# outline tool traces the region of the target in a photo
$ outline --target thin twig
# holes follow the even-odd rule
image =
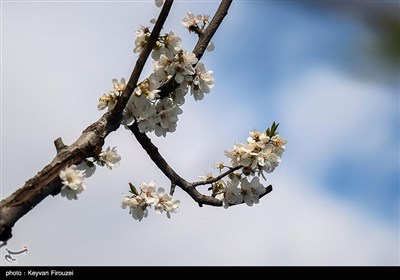
[[[191,187],[194,188],[201,185],[206,185],[211,184],[217,182],[223,178],[227,176],[235,171],[240,169],[244,167],[241,165],[238,166],[234,167],[216,177],[213,177],[213,178],[201,181],[199,181],[191,183]]]
[[[173,183],[171,183],[170,192],[169,193],[172,197],[175,191],[176,185]]]
[[[187,29],[191,32],[192,32],[196,33],[200,38],[203,33],[203,30],[197,25],[192,25]]]
[[[56,148],[57,153],[58,153],[62,152],[60,151],[66,148],[67,146],[64,144],[62,139],[60,138],[62,137],[58,137],[54,142],[54,144]]]

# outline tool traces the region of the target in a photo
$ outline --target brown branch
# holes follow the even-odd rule
[[[54,142],[54,144],[56,148],[57,153],[62,152],[60,151],[64,149],[68,147],[63,143],[63,142],[61,138],[62,137],[58,137]]]
[[[142,147],[147,153],[152,160],[156,165],[164,174],[171,182],[172,185],[175,185],[180,187],[192,197],[201,206],[205,204],[217,206],[221,206],[222,205],[221,201],[215,198],[203,195],[194,188],[192,188],[190,183],[177,174],[173,169],[166,161],[158,151],[158,149],[151,141],[146,134],[140,132],[136,122],[128,128],[132,131],[132,132]]]
[[[197,34],[200,38],[203,33],[203,30],[197,25],[192,25],[188,28],[189,32],[193,32]]]
[[[140,132],[136,122],[128,128],[132,131],[132,132],[142,147],[147,153],[153,161],[157,166],[171,182],[171,184],[177,185],[181,187],[189,186],[191,184],[185,180],[176,173],[168,164],[158,151],[158,149],[151,141],[146,134]]]
[[[0,201],[0,240],[5,242],[12,237],[12,228],[16,222],[49,195],[57,195],[61,189],[61,181],[59,178],[60,171],[73,164],[78,164],[89,157],[96,156],[98,151],[103,145],[107,135],[119,128],[123,109],[128,101],[134,89],[148,57],[158,37],[160,31],[167,17],[174,0],[166,0],[155,25],[149,40],[137,61],[130,78],[126,89],[112,112],[104,114],[100,119],[86,128],[78,139],[71,146],[65,146],[60,138],[55,140],[55,145],[57,150],[57,154],[55,158],[35,176],[27,181],[23,186],[8,197]]]

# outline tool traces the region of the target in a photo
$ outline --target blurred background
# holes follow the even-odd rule
[[[159,186],[169,187],[169,182],[141,149],[132,135],[122,128],[108,137],[106,145],[117,146],[122,157],[121,166],[111,171],[99,168],[94,176],[86,180],[87,190],[74,202],[58,196],[48,198],[17,222],[7,248],[16,252],[24,245],[29,245],[29,253],[18,257],[18,265],[399,265],[399,127],[400,18],[398,1],[235,1],[213,40],[217,49],[203,57],[206,68],[214,70],[215,88],[202,102],[196,102],[188,95],[176,132],[163,139],[150,135],[172,167],[187,180],[193,181],[207,172],[218,173],[213,167],[216,162],[225,161],[224,150],[246,140],[249,131],[266,129],[274,120],[280,123],[280,135],[288,140],[281,164],[266,180],[275,190],[253,207],[241,206],[228,209],[206,207],[200,208],[184,192],[177,190],[175,196],[181,200],[181,211],[168,219],[151,211],[148,218],[138,222],[119,206],[123,196],[128,193],[128,181],[138,185],[143,181],[155,180]],[[108,2],[27,1],[19,2],[1,2],[1,195],[4,199],[45,166],[55,155],[53,140],[60,136],[66,144],[72,143],[86,127],[103,115],[97,109],[98,98],[110,89],[112,78],[128,78],[136,58],[133,49],[136,29],[158,15],[159,10],[152,1]],[[188,33],[180,23],[188,11],[213,15],[219,1],[176,1],[164,28],[165,33],[172,30],[182,38],[184,48],[192,50],[197,36]],[[1,265],[10,265],[4,260],[5,247],[1,247]],[[152,71],[149,62],[142,78]]]

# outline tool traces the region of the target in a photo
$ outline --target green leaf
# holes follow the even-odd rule
[[[279,123],[277,123],[274,121],[271,126],[271,128],[268,128],[266,131],[266,135],[269,135],[267,136],[272,137],[278,134],[277,129],[279,125]]]
[[[130,188],[130,192],[134,194],[135,195],[139,195],[138,191],[137,190],[133,184],[131,183],[129,183]]]
[[[279,122],[277,125],[274,121],[273,124],[272,134],[274,137],[277,133],[277,129],[279,125]]]

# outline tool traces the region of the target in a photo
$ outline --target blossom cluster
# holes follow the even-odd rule
[[[179,107],[185,103],[185,96],[189,91],[196,101],[203,99],[205,94],[209,93],[214,86],[213,71],[207,71],[203,63],[199,62],[195,54],[191,52],[186,52],[180,44],[182,39],[171,31],[162,35],[160,34],[151,54],[153,61],[153,71],[149,76],[137,85],[132,94],[123,113],[122,123],[127,127],[136,122],[141,133],[153,132],[158,136],[163,136],[176,130],[179,115],[184,111]],[[126,87],[125,78],[118,82],[113,78],[113,90],[102,96],[99,101],[98,108],[100,110],[107,108],[111,111],[114,107],[118,98]],[[136,35],[134,52],[140,55],[149,40],[151,33],[149,27],[142,26],[136,31]],[[161,92],[160,87],[171,79],[173,79],[177,86],[173,91],[167,94],[159,95]]]
[[[231,205],[239,204],[244,202],[249,206],[259,203],[259,196],[265,193],[267,191],[260,182],[258,177],[254,177],[250,182],[246,177],[239,179],[236,175],[231,179],[226,182],[222,191],[223,197],[223,204],[226,209]]]
[[[229,179],[225,181],[221,180],[213,184],[211,188],[214,194],[218,197],[223,200],[223,204],[225,208],[231,205],[238,204],[243,202],[250,206],[259,202],[259,196],[265,193],[266,190],[260,182],[259,176],[265,177],[264,172],[269,173],[273,172],[275,168],[279,165],[283,153],[285,149],[286,140],[279,137],[279,135],[276,131],[278,124],[273,123],[272,127],[263,132],[251,131],[246,144],[239,143],[234,145],[233,150],[229,151],[225,151],[225,155],[231,160],[231,166],[228,168],[235,168],[239,167],[240,173],[233,173],[229,174]],[[226,167],[222,162],[217,167],[221,170]],[[253,177],[250,181],[249,177]]]
[[[122,203],[121,207],[124,209],[129,208],[130,213],[134,219],[140,221],[144,218],[148,216],[148,208],[153,207],[156,213],[160,214],[165,211],[168,218],[170,218],[170,213],[176,213],[179,209],[180,200],[175,200],[161,187],[157,189],[156,182],[152,181],[148,183],[142,182],[140,186],[140,192],[137,191],[135,187],[131,184],[130,185],[132,195],[124,197]]]
[[[163,136],[176,130],[179,115],[183,112],[180,106],[185,103],[185,95],[188,93],[189,89],[195,100],[202,100],[205,93],[209,93],[214,85],[214,80],[211,71],[206,70],[203,63],[199,62],[194,53],[184,51],[181,45],[181,39],[171,31],[171,32],[160,35],[152,51],[151,56],[153,60],[153,70],[149,77],[142,82],[135,88],[134,93],[131,97],[124,112],[123,124],[128,127],[137,121],[140,132],[144,133],[153,131],[158,136]],[[143,27],[136,32],[137,37],[135,41],[135,52],[139,54],[145,46],[150,35],[149,28]],[[159,87],[171,79],[173,79],[179,85],[175,90],[162,98],[159,95],[160,91]]]
[[[264,176],[263,172],[272,173],[281,161],[281,157],[285,149],[286,140],[280,138],[278,134],[271,137],[264,132],[251,131],[246,144],[238,143],[240,144],[235,144],[232,151],[225,151],[225,155],[231,159],[232,168],[241,165],[243,166],[245,175],[253,175],[257,172],[259,176]]]
[[[69,200],[78,199],[78,195],[87,187],[83,183],[84,179],[89,177],[95,173],[96,167],[95,163],[101,166],[107,166],[107,168],[111,169],[114,167],[118,166],[121,159],[117,152],[116,147],[112,148],[108,147],[105,151],[100,152],[95,158],[88,158],[84,160],[84,161],[77,165],[72,165],[60,171],[59,176],[62,182],[61,196],[65,197]]]

